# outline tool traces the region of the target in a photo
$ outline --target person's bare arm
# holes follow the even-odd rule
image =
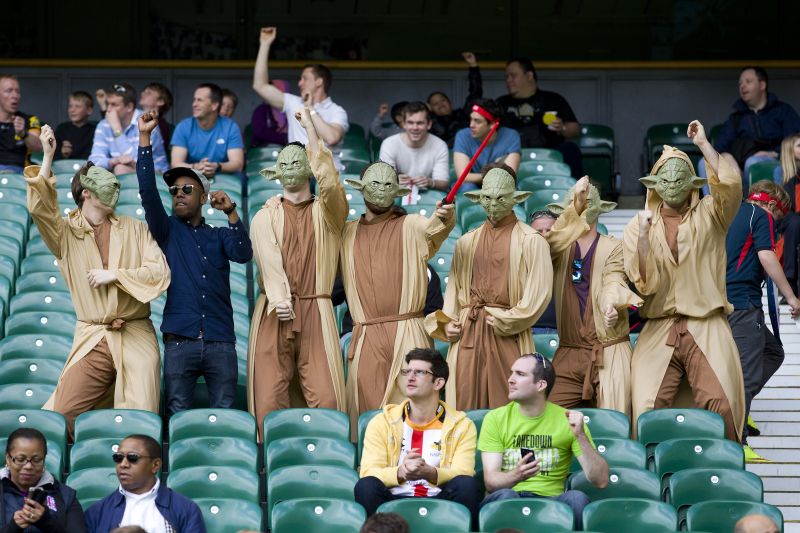
[[[339,143],[343,137],[345,132],[343,127],[337,124],[332,124],[325,121],[317,112],[312,109],[310,112],[311,119],[318,135],[329,146],[333,146]]]
[[[244,167],[245,156],[243,148],[232,148],[227,150],[227,155],[228,161],[223,163],[219,163],[219,168],[218,172],[225,173],[231,173],[240,172]]]
[[[270,48],[276,37],[277,31],[275,27],[266,27],[260,29],[260,44],[255,64],[253,75],[253,88],[271,107],[282,110],[284,105],[284,94],[280,89],[269,83],[268,63],[268,59]]]
[[[192,167],[192,165],[187,162],[188,153],[188,149],[186,147],[178,146],[173,146],[171,152],[171,167]]]
[[[528,454],[523,457],[514,469],[507,472],[501,472],[502,460],[502,453],[496,452],[481,452],[485,486],[488,492],[493,492],[500,489],[507,488],[511,488],[520,482],[537,475],[540,471],[539,460],[532,460],[532,454]]]
[[[459,152],[454,152],[453,157],[454,169],[456,173],[456,177],[459,177],[469,163],[470,159],[467,155]],[[481,183],[482,177],[480,173],[469,172],[465,181],[475,183]]]
[[[785,297],[791,309],[792,315],[795,319],[800,313],[800,300],[798,300],[786,278],[784,271],[774,251],[770,250],[762,250],[757,252],[759,261],[767,274],[774,282],[783,296]]]
[[[579,444],[582,454],[577,458],[587,478],[592,484],[601,489],[607,487],[609,474],[607,462],[597,452],[587,436],[584,429],[583,412],[569,410],[565,412],[571,430],[575,436]]]
[[[504,161],[505,164],[512,168],[515,172],[518,171],[521,159],[521,154],[516,152],[506,154]]]

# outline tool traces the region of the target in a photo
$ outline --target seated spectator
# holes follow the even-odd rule
[[[115,84],[111,89],[104,91],[105,118],[99,122],[95,130],[92,149],[89,158],[96,166],[105,168],[117,175],[135,172],[139,134],[137,122],[142,110],[135,108],[136,100],[136,92],[130,84]],[[162,173],[168,168],[164,144],[159,131],[153,131],[153,154],[155,170]]]
[[[172,140],[171,167],[189,167],[200,172],[208,178],[212,178],[217,173],[237,173],[242,171],[244,166],[244,148],[241,132],[237,124],[229,118],[220,116],[219,112],[222,99],[222,91],[216,84],[205,83],[198,86],[194,93],[192,107],[192,116],[180,121],[175,129]]]
[[[420,189],[435,189],[444,190],[448,188],[449,180],[449,154],[447,146],[443,140],[429,133],[432,124],[429,109],[423,102],[412,102],[405,106],[402,111],[404,132],[388,137],[381,145],[379,160],[387,163],[397,170],[400,186],[409,187],[414,184]]]
[[[481,452],[485,485],[489,494],[481,505],[500,500],[524,497],[555,499],[570,506],[573,510],[576,530],[582,530],[582,510],[590,501],[584,492],[573,490],[563,491],[573,457],[577,458],[588,480],[601,489],[608,485],[608,465],[595,449],[589,430],[585,427],[582,413],[564,409],[546,400],[555,382],[555,371],[551,363],[539,353],[522,355],[513,365],[508,379],[510,404],[488,412],[483,422],[478,447]]]
[[[403,132],[403,108],[409,103],[406,101],[402,101],[394,104],[390,109],[387,103],[381,103],[377,114],[373,119],[370,126],[370,132],[373,137],[382,140],[392,136]]]
[[[238,97],[235,92],[227,88],[222,88],[222,103],[220,107],[219,115],[223,117],[232,118],[238,106]]]
[[[334,103],[329,94],[332,83],[332,73],[326,66],[319,64],[309,64],[304,66],[298,85],[301,95],[297,96],[284,91],[269,82],[268,56],[270,48],[276,37],[278,30],[274,27],[267,27],[260,30],[260,44],[253,75],[253,89],[272,107],[286,113],[288,124],[288,142],[299,142],[305,146],[308,142],[308,137],[304,129],[295,117],[295,113],[302,110],[305,101],[309,100],[313,109],[311,113],[315,128],[327,147],[334,151],[334,162],[341,171],[342,166],[333,147],[337,146],[343,139],[349,127],[347,113],[342,107]]]
[[[168,150],[171,142],[172,126],[166,119],[167,113],[171,109],[173,102],[173,96],[170,90],[164,85],[158,82],[152,82],[145,87],[140,96],[139,103],[140,108],[145,112],[154,111],[158,111],[158,126],[163,142],[165,154]]]
[[[781,142],[780,159],[780,166],[776,167],[774,174],[774,182],[786,185],[794,179],[800,176],[800,133],[787,137]],[[794,191],[786,190],[790,195],[792,201],[793,211],[795,204]]]
[[[161,484],[158,474],[161,468],[161,447],[154,438],[144,435],[130,435],[121,442],[117,451],[111,455],[116,465],[116,473],[120,484],[119,488],[101,500],[94,503],[86,512],[86,525],[91,533],[103,533],[120,526],[138,526],[149,532],[194,532],[205,533],[206,529],[200,509],[193,501]]]
[[[487,99],[479,99],[474,102],[470,118],[470,128],[460,130],[456,136],[453,151],[453,160],[456,177],[460,176],[469,163],[471,159],[491,130],[495,120],[499,117],[500,109],[494,101]],[[521,156],[520,135],[512,129],[500,126],[493,135],[467,175],[466,180],[462,186],[460,191],[466,191],[478,189],[482,182],[482,176],[481,169],[490,163],[504,163],[510,167],[516,172],[519,167]]]
[[[750,66],[742,69],[739,76],[739,99],[733,103],[734,110],[724,124],[714,144],[714,148],[720,153],[727,152],[732,154],[743,171],[742,178],[746,183],[750,166],[754,163],[777,159],[782,139],[800,131],[800,115],[787,103],[780,101],[775,94],[768,92],[768,74],[764,68],[756,66]],[[705,161],[701,161],[698,167],[698,174],[702,177],[706,177]]]
[[[22,173],[24,167],[31,152],[37,152],[42,150],[40,138],[40,123],[37,117],[19,111],[19,103],[21,99],[20,85],[16,77],[8,74],[0,74],[0,173]]]
[[[468,93],[464,106],[457,109],[453,109],[451,102],[447,95],[440,91],[435,91],[428,96],[427,103],[433,113],[432,133],[446,142],[449,148],[453,147],[456,134],[459,130],[469,127],[470,121],[470,103],[483,96],[481,75],[475,55],[471,52],[463,52],[462,55],[469,67],[468,76]]]
[[[410,533],[410,529],[408,523],[399,515],[395,513],[383,513],[375,513],[366,520],[360,529],[360,533]]]
[[[505,72],[508,94],[498,98],[497,102],[503,111],[502,121],[504,125],[520,132],[522,147],[544,147],[558,150],[563,156],[565,161],[570,167],[572,176],[578,179],[583,175],[580,149],[576,143],[568,141],[580,136],[580,125],[572,109],[564,97],[555,92],[540,90],[538,86],[538,77],[533,63],[528,58],[513,58],[507,62]]]
[[[555,306],[555,299],[551,299],[549,304],[532,329],[533,334],[540,334],[557,333],[557,322]],[[548,210],[539,210],[531,214],[530,221],[531,227],[536,230],[544,236],[549,233],[557,218],[556,214]]]
[[[255,108],[251,117],[251,122],[252,134],[249,147],[259,147],[274,144],[282,146],[288,144],[288,124],[286,116],[281,110],[271,107],[268,103],[263,103]],[[288,92],[289,84],[284,80],[271,80],[269,83],[274,85],[284,92]]]
[[[47,441],[40,431],[30,428],[19,428],[9,435],[6,445],[6,467],[0,470],[0,526],[3,532],[50,533],[85,533],[84,513],[74,490],[56,480],[52,474],[45,469],[45,460],[47,453]]]
[[[373,515],[382,503],[400,498],[425,497],[454,501],[467,507],[472,514],[474,527],[478,525],[477,512],[479,497],[479,487],[474,475],[476,432],[474,424],[463,412],[457,411],[440,400],[440,394],[449,376],[448,364],[437,351],[427,348],[415,348],[407,354],[398,379],[407,398],[399,405],[388,405],[370,421],[365,433],[359,480],[354,489],[355,500],[365,508],[368,516]]]
[[[93,112],[93,99],[86,91],[76,91],[70,94],[68,105],[68,111],[69,121],[59,124],[55,130],[57,145],[55,156],[55,160],[66,159],[74,159],[87,160],[90,154],[96,123],[88,120]]]

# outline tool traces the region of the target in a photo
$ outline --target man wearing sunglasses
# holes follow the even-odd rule
[[[440,400],[440,394],[449,376],[448,364],[437,351],[429,348],[416,348],[407,353],[398,380],[406,399],[398,405],[386,405],[379,414],[375,415],[367,426],[360,469],[361,478],[354,488],[355,500],[365,508],[369,517],[382,503],[401,498],[424,497],[454,501],[467,507],[473,515],[473,525],[477,528],[477,510],[480,497],[478,484],[474,477],[476,431],[474,423],[462,412],[456,410]]]
[[[158,442],[148,435],[130,435],[123,440],[112,456],[120,486],[108,496],[94,503],[85,513],[87,530],[92,533],[106,533],[117,527],[138,526],[150,533],[204,533],[206,530],[201,511],[193,501],[163,485],[158,477],[162,464],[162,450]]]
[[[613,409],[630,416],[630,363],[632,352],[628,332],[627,308],[631,305],[638,307],[642,304],[641,298],[630,290],[624,271],[622,242],[597,232],[598,215],[614,210],[617,203],[602,201],[598,189],[590,184],[588,176],[583,176],[565,196],[564,204],[550,204],[549,208],[560,216],[547,235],[554,271],[554,297],[558,322],[559,346],[553,360],[557,381],[548,400],[567,409],[583,406]]]
[[[490,493],[481,504],[513,498],[541,498],[554,499],[570,506],[574,514],[575,530],[582,530],[582,513],[589,500],[585,493],[575,490],[563,491],[572,460],[576,457],[589,482],[601,489],[608,485],[608,465],[595,449],[592,439],[581,412],[567,410],[547,400],[557,379],[553,365],[539,353],[529,353],[519,357],[512,367],[508,382],[508,404],[487,413],[482,424],[478,445],[481,455],[486,489]]]
[[[166,257],[173,274],[161,325],[164,341],[164,373],[167,416],[190,408],[197,378],[204,376],[207,385],[211,407],[228,408],[233,406],[238,375],[233,316],[230,294],[230,261],[246,264],[252,257],[251,242],[246,229],[236,211],[236,205],[223,190],[209,193],[209,182],[203,174],[187,167],[176,167],[163,174],[172,196],[173,215],[169,216],[163,206],[155,182],[150,134],[158,125],[157,111],[150,111],[139,118],[140,140],[137,174],[141,199],[150,231]],[[210,197],[210,206],[228,215],[228,227],[213,227],[205,223],[201,209]]]

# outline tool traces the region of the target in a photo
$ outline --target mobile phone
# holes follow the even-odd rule
[[[32,487],[29,491],[28,498],[35,501],[41,505],[44,505],[47,497],[47,494],[43,488],[39,487]]]
[[[532,462],[536,460],[536,458],[535,453],[533,449],[524,448],[520,448],[521,458],[526,458],[524,457],[531,453],[531,458],[529,462]]]

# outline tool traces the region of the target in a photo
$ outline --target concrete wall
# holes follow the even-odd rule
[[[687,123],[696,117],[710,127],[725,120],[737,94],[737,70],[551,70],[539,72],[540,87],[562,93],[570,103],[581,122],[609,124],[615,131],[617,148],[617,168],[623,179],[623,194],[636,194],[640,190],[637,180],[642,174],[641,156],[644,136],[649,125],[666,122]],[[176,101],[168,119],[173,122],[190,115],[193,88],[201,82],[212,81],[234,90],[241,99],[235,118],[242,127],[249,122],[251,110],[261,101],[250,88],[251,71],[243,69],[221,69],[213,71],[193,69],[96,69],[18,68],[12,71],[21,79],[23,98],[21,109],[54,124],[66,120],[67,95],[73,90],[85,90],[93,94],[95,89],[120,81],[130,82],[139,90],[150,81],[159,81],[172,88]],[[332,92],[333,99],[346,109],[352,121],[367,126],[381,102],[392,103],[401,100],[425,99],[432,90],[442,90],[449,94],[453,102],[460,105],[466,96],[466,74],[460,70],[350,70],[335,70]],[[800,69],[771,69],[770,90],[800,110]],[[502,70],[484,71],[484,95],[494,97],[506,93]],[[272,78],[289,80],[294,87],[299,71],[275,69]]]

